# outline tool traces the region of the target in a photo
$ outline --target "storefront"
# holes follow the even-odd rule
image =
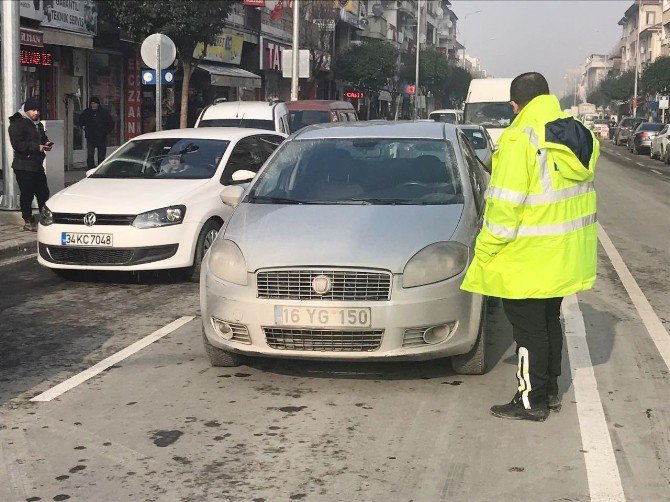
[[[41,31],[20,27],[20,59],[21,71],[20,98],[22,102],[31,97],[35,97],[39,99],[42,106],[42,119],[47,120],[56,119],[56,102],[55,94],[56,70],[53,52],[50,48],[45,48],[43,35]]]
[[[283,67],[282,65],[284,49],[289,49],[290,45],[262,37],[259,46],[261,50],[259,60],[261,73],[263,81],[262,86],[263,92],[262,99],[269,100],[290,101],[291,93],[291,80],[283,77]]]

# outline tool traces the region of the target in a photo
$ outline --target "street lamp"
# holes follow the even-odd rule
[[[478,10],[467,13],[463,17],[463,24],[466,21],[468,16],[474,15],[482,12],[482,10]],[[465,67],[465,61],[466,49],[465,40],[463,37],[463,60],[462,65],[464,69]]]

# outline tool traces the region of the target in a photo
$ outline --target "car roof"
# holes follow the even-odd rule
[[[462,110],[454,109],[437,109],[430,112],[430,114],[437,113],[453,113],[462,114],[463,112]]]
[[[201,127],[199,128],[172,129],[142,134],[131,139],[138,140],[168,138],[184,138],[213,139],[228,140],[235,141],[248,136],[256,134],[268,134],[285,136],[283,134],[264,129],[241,128],[231,127]]]
[[[457,125],[458,128],[462,130],[479,130],[484,128],[485,127],[480,125],[474,124],[463,124],[461,125]]]
[[[214,119],[237,118],[241,119],[244,114],[244,119],[261,119],[274,120],[274,112],[276,108],[281,107],[285,108],[285,103],[275,103],[263,101],[234,101],[230,102],[215,103],[207,107],[203,113],[201,119],[205,120]]]
[[[445,139],[456,140],[456,125],[431,121],[380,121],[371,121],[317,124],[309,126],[300,130],[293,135],[293,139],[303,140],[312,139],[359,138],[363,137],[374,138],[410,138],[433,139]]]
[[[350,102],[333,100],[300,100],[286,103],[288,110],[343,110],[356,111]]]

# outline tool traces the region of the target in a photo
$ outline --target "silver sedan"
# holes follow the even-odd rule
[[[453,369],[460,373],[479,374],[485,372],[485,300],[459,289],[472,252],[483,212],[487,176],[463,133],[452,125],[433,122],[364,122],[307,127],[293,135],[271,156],[249,187],[227,186],[220,195],[224,203],[237,207],[203,261],[200,285],[204,345],[213,366],[234,366],[243,363],[245,356],[351,360],[429,359],[451,357]]]

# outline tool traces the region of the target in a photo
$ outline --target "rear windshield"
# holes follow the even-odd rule
[[[466,103],[464,113],[465,124],[473,124],[497,128],[506,127],[514,120],[514,112],[512,106],[509,102],[486,102],[482,103]]]
[[[643,131],[660,131],[664,126],[664,124],[648,123],[643,123],[639,126],[638,130]]]
[[[452,112],[441,113],[430,113],[429,118],[437,122],[441,122],[445,123],[456,124],[458,123],[458,118],[456,114]]]
[[[325,110],[293,110],[289,112],[289,123],[291,132],[294,132],[309,125],[330,122],[330,112]]]
[[[229,141],[220,140],[185,138],[163,138],[131,141],[118,149],[107,159],[100,166],[91,177],[96,178],[120,178],[163,179],[207,179],[213,176],[222,157],[229,145]]]
[[[463,202],[462,190],[453,148],[450,142],[444,140],[414,139],[347,138],[337,139],[294,140],[283,144],[269,161],[245,201],[252,203],[298,204],[322,204],[443,205]]]
[[[198,125],[198,127],[234,127],[249,128],[270,130],[275,131],[275,125],[272,120],[250,119],[239,118],[241,119],[213,119],[201,120]]]

